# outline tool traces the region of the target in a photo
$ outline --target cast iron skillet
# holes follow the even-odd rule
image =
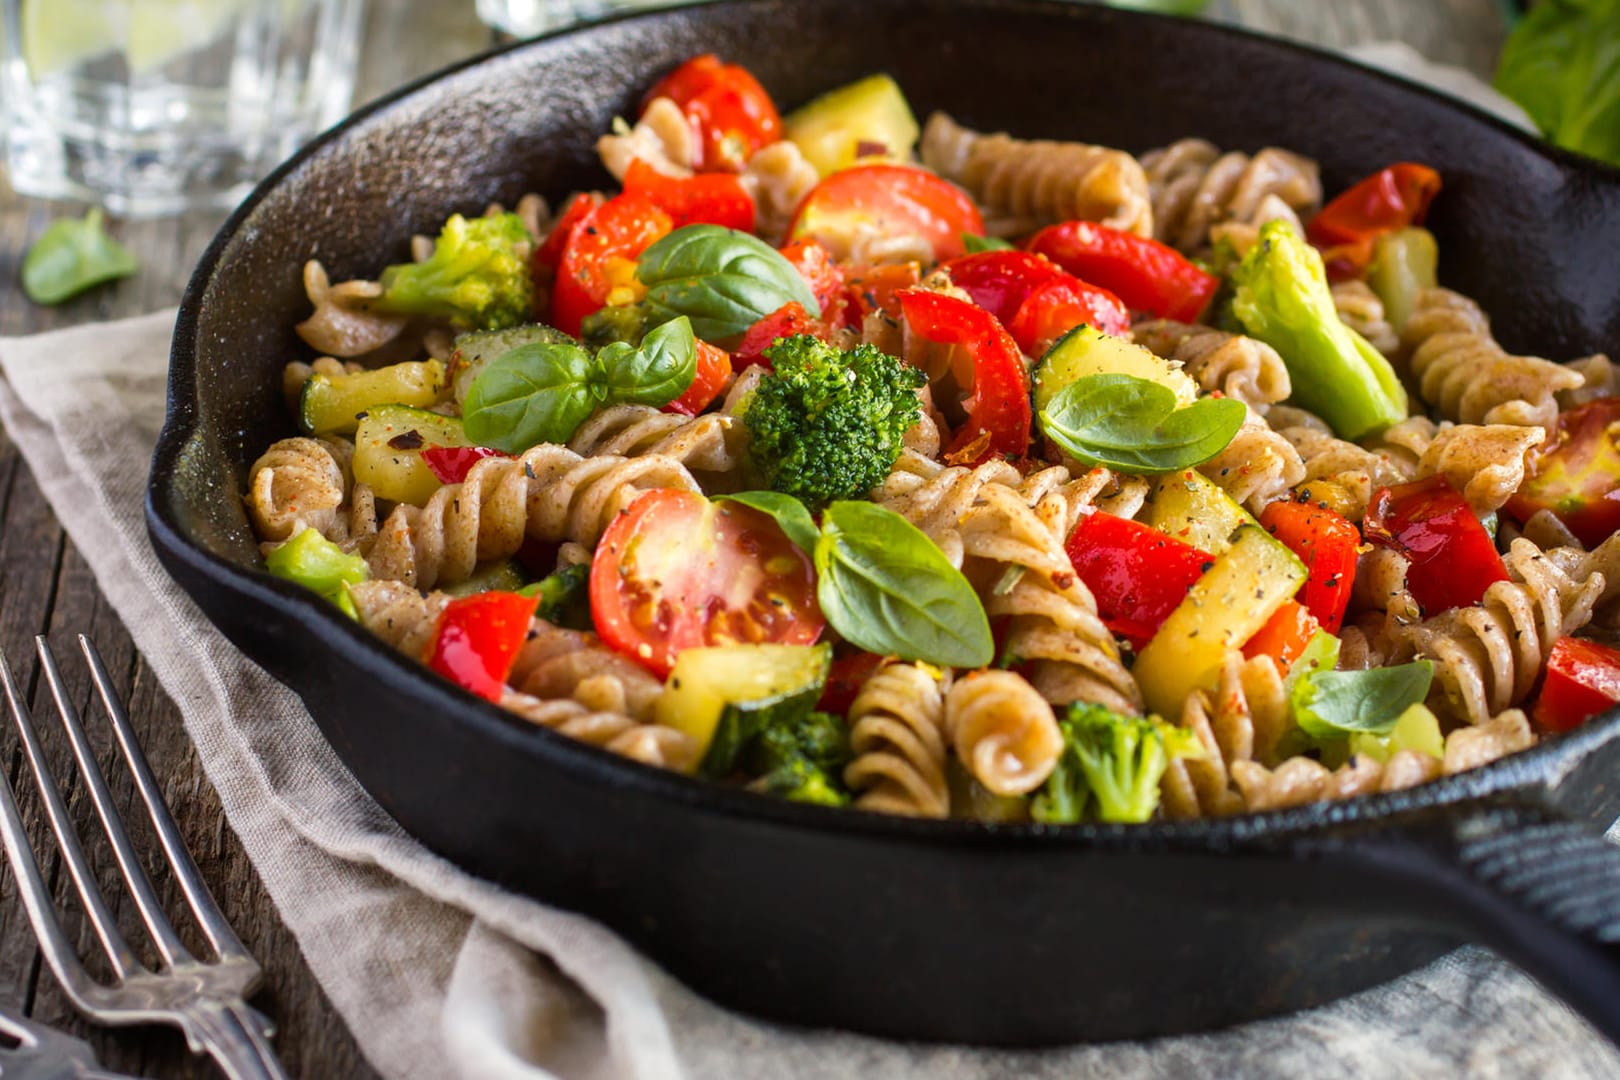
[[[939,107],[978,127],[1145,149],[1189,134],[1249,152],[1273,143],[1317,156],[1330,192],[1398,158],[1437,165],[1447,184],[1430,222],[1442,241],[1442,278],[1483,302],[1507,346],[1558,357],[1620,347],[1620,174],[1546,148],[1474,111],[1318,53],[1205,25],[1040,0],[746,0],[635,17],[522,45],[409,87],[318,140],[263,184],[213,241],[187,291],[174,337],[168,417],[153,464],[147,517],[155,547],[171,573],[236,644],[299,693],[353,774],[410,833],[478,874],[603,919],[705,995],[769,1018],[911,1038],[1016,1045],[1140,1036],[1207,1028],[1322,1004],[1412,969],[1468,938],[1488,943],[1546,982],[1612,1036],[1620,1035],[1620,862],[1594,828],[1620,815],[1620,713],[1523,754],[1413,791],[1214,822],[1054,829],[911,821],[786,804],[647,769],[525,724],[402,659],[305,592],[263,574],[239,498],[251,459],[291,427],[279,390],[283,362],[306,353],[291,329],[307,313],[299,267],[317,255],[340,281],[403,258],[410,233],[435,231],[446,215],[537,189],[553,197],[603,182],[591,145],[661,71],[702,50],[746,63],[784,104],[880,69],[894,73],[921,114]]]

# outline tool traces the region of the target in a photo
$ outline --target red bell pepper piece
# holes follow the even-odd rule
[[[1242,652],[1247,659],[1266,654],[1275,660],[1280,671],[1286,672],[1305,650],[1313,636],[1322,628],[1315,615],[1303,604],[1296,600],[1289,600],[1243,645]]]
[[[754,76],[739,64],[723,64],[714,54],[704,54],[688,60],[650,88],[642,107],[661,96],[675,101],[702,138],[703,161],[687,163],[709,171],[739,172],[755,151],[781,139],[782,122],[775,104]]]
[[[1376,491],[1364,518],[1368,541],[1398,551],[1411,561],[1407,587],[1428,616],[1450,608],[1477,604],[1492,583],[1509,580],[1504,564],[1485,528],[1474,515],[1463,496],[1439,476]]]
[[[1029,239],[1026,250],[1041,255],[1074,276],[1114,294],[1131,309],[1182,322],[1195,322],[1215,293],[1220,280],[1163,243],[1089,221],[1072,221],[1047,227]]]
[[[995,250],[966,255],[946,262],[943,266],[953,285],[965,291],[976,304],[990,312],[1005,325],[1009,325],[1023,303],[1038,287],[1066,275],[1061,269],[1045,258],[1018,250]]]
[[[1322,251],[1329,278],[1337,281],[1362,275],[1371,261],[1375,242],[1381,234],[1423,222],[1428,207],[1443,185],[1438,173],[1427,166],[1403,161],[1388,167],[1355,184],[1330,202],[1307,224],[1307,238]]]
[[[537,320],[544,321],[549,317],[551,286],[555,279],[565,248],[575,229],[586,216],[604,201],[604,197],[595,193],[580,193],[573,197],[541,243],[537,245],[531,258],[531,275],[535,283],[534,314]]]
[[[838,715],[845,715],[864,684],[888,658],[871,652],[857,651],[834,657],[830,665],[826,681],[816,709]]]
[[[493,591],[451,600],[441,615],[427,661],[430,668],[460,686],[490,701],[498,702],[503,695],[507,678],[520,648],[526,640],[539,597],[525,597],[514,593]]]
[[[757,322],[746,331],[733,351],[731,361],[735,369],[740,372],[754,365],[763,365],[770,371],[772,362],[763,354],[773,343],[782,338],[806,334],[824,339],[828,336],[825,324],[811,317],[800,303],[791,301]]]
[[[458,484],[464,482],[468,472],[479,461],[493,456],[507,457],[511,456],[499,450],[486,447],[457,447],[429,446],[421,452],[424,462],[442,484]]]
[[[1274,536],[1298,556],[1308,569],[1309,575],[1298,595],[1299,600],[1328,632],[1336,634],[1341,626],[1354,582],[1361,536],[1355,525],[1337,513],[1316,504],[1280,501],[1269,504],[1261,514],[1260,523]]]
[[[732,373],[732,363],[730,355],[724,350],[701,340],[697,342],[697,363],[693,381],[681,396],[663,406],[663,412],[689,416],[695,416],[700,413],[720,395]]]
[[[1008,327],[1024,354],[1041,357],[1057,339],[1082,324],[1094,326],[1106,334],[1124,337],[1130,333],[1130,316],[1123,302],[1109,292],[1065,274],[1038,287],[1022,303]]]
[[[1568,731],[1620,703],[1620,651],[1593,641],[1563,636],[1556,641],[1550,653],[1541,693],[1533,713],[1533,718],[1540,731],[1553,733]]]
[[[976,465],[996,455],[1022,456],[1028,449],[1032,419],[1028,375],[1018,345],[991,313],[973,303],[948,295],[918,288],[899,291],[903,315],[911,330],[928,341],[962,347],[957,351],[970,361],[954,372],[958,385],[968,390],[966,421],[958,427],[945,452],[955,464]]]
[[[1208,554],[1149,526],[1097,511],[1084,518],[1067,541],[1066,550],[1080,578],[1092,592],[1105,625],[1140,649],[1147,643],[1214,561]]]
[[[807,240],[787,245],[781,249],[781,253],[795,268],[807,283],[822,309],[824,318],[828,310],[843,299],[846,288],[844,276],[834,261],[831,251],[817,240]]]
[[[1527,477],[1504,508],[1521,522],[1540,509],[1551,510],[1584,544],[1594,548],[1620,527],[1620,453],[1614,434],[1620,424],[1620,398],[1612,397],[1591,402],[1560,414],[1547,441],[1527,454]]]
[[[898,322],[902,315],[898,291],[917,285],[921,280],[920,266],[914,262],[871,266],[861,265],[844,268],[847,297],[852,310],[852,317],[857,323],[873,311],[881,311]]]
[[[624,193],[646,198],[669,214],[675,228],[693,224],[711,224],[751,233],[755,225],[755,206],[753,200],[736,175],[728,173],[699,174],[689,177],[674,177],[663,174],[639,158],[632,160],[624,179]]]

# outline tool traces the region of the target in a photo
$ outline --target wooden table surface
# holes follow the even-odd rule
[[[375,1075],[317,983],[231,831],[183,730],[178,711],[143,662],[4,432],[0,430],[0,644],[44,716],[48,699],[38,677],[31,638],[46,633],[65,656],[76,632],[88,633],[100,646],[183,834],[228,919],[265,968],[265,985],[255,1003],[279,1024],[278,1047],[292,1077],[363,1077]],[[1504,35],[1494,0],[1215,0],[1212,16],[1328,46],[1375,40],[1404,40],[1434,60],[1466,66],[1487,77]],[[112,1031],[81,1022],[44,966],[20,906],[9,868],[0,872],[0,1003],[88,1038],[108,1068],[145,1077],[217,1076],[211,1065],[188,1054],[178,1033],[160,1028]],[[0,334],[13,335],[142,313],[176,303],[192,268],[224,215],[204,212],[156,221],[114,223],[113,230],[141,259],[139,275],[51,310],[32,306],[13,284],[0,293]],[[358,101],[490,46],[492,37],[473,17],[471,1],[371,0],[365,32]],[[15,283],[23,253],[53,217],[82,209],[24,199],[0,187],[0,279]],[[70,887],[49,842],[30,786],[19,797],[72,933],[79,929]],[[138,807],[98,723],[90,725],[100,758],[127,818]],[[15,786],[23,772],[15,736],[8,722],[0,736],[0,755]],[[70,804],[83,835],[94,838],[88,805],[74,784]],[[68,664],[67,679],[82,708],[88,700],[88,684],[78,664]],[[171,912],[182,908],[171,880],[156,867],[149,867]],[[110,860],[92,844],[92,858],[109,893],[117,894]],[[70,775],[61,741],[47,739],[58,776]],[[133,942],[133,914],[120,912]]]

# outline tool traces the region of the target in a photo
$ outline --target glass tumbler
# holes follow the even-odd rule
[[[261,177],[316,133],[341,119],[351,105],[364,0],[0,0],[0,108],[3,112],[6,163],[13,188],[26,195],[94,201],[123,216],[150,216],[199,207],[234,206]]]
[[[476,10],[481,20],[493,28],[514,37],[524,38],[619,13],[665,7],[684,2],[691,3],[699,0],[476,0]]]

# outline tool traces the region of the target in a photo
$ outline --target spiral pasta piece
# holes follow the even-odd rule
[[[1461,423],[1551,426],[1558,414],[1557,394],[1578,389],[1585,382],[1581,371],[1535,357],[1510,355],[1492,337],[1487,317],[1475,302],[1444,287],[1421,289],[1413,312],[1400,337],[1421,397],[1448,419]]]
[[[1445,612],[1395,632],[1396,659],[1427,658],[1434,661],[1436,691],[1430,695],[1434,705],[1458,718],[1476,724],[1523,701],[1530,693],[1553,642],[1586,624],[1606,586],[1603,574],[1594,571],[1577,581],[1531,543],[1521,538],[1514,540],[1504,561],[1511,580],[1490,585],[1479,605]]]
[[[806,160],[796,144],[786,139],[760,149],[751,156],[739,178],[755,203],[756,231],[769,242],[775,244],[785,239],[787,230],[799,205],[821,179],[816,167]]]
[[[1411,562],[1403,555],[1388,548],[1374,546],[1358,555],[1355,577],[1352,586],[1352,603],[1358,610],[1392,614],[1409,622],[1419,618],[1422,610],[1409,590],[1407,579]]]
[[[1498,509],[1508,501],[1524,481],[1526,473],[1526,453],[1546,440],[1548,432],[1544,428],[1507,425],[1477,425],[1461,424],[1440,429],[1418,463],[1417,478],[1441,475],[1452,487],[1462,491],[1475,513],[1482,516]]]
[[[1353,279],[1331,285],[1331,294],[1340,320],[1370,343],[1385,356],[1395,355],[1400,349],[1400,337],[1386,316],[1383,302],[1363,280]]]
[[[1257,812],[1286,808],[1323,800],[1339,800],[1360,795],[1401,790],[1438,778],[1445,770],[1441,760],[1415,751],[1401,749],[1384,762],[1363,754],[1355,754],[1335,771],[1308,757],[1292,757],[1271,770],[1253,761],[1236,762],[1233,767],[1233,775],[1247,810]]]
[[[633,127],[620,126],[615,132],[598,138],[596,149],[604,168],[622,183],[633,160],[639,159],[664,175],[688,178],[702,155],[697,134],[677,103],[666,97],[658,97],[649,102],[641,117]]]
[[[712,482],[741,468],[745,432],[730,414],[712,413],[689,417],[642,405],[617,405],[599,411],[577,429],[567,446],[582,457],[613,456],[631,458],[655,454],[678,462],[694,473],[703,473]]]
[[[353,446],[341,440],[294,437],[273,443],[250,467],[246,500],[249,515],[260,537],[271,547],[310,527],[349,551],[364,545],[375,531],[375,505],[370,489],[361,483],[350,489],[349,463]]]
[[[1196,690],[1184,703],[1181,726],[1195,733],[1205,749],[1201,756],[1174,758],[1161,781],[1161,797],[1168,818],[1230,815],[1244,810],[1244,801],[1232,783],[1234,770],[1239,763],[1251,763],[1256,759],[1269,760],[1290,724],[1286,694],[1278,667],[1270,657],[1261,656],[1246,660],[1233,649],[1224,656],[1214,690]]]
[[[466,580],[480,561],[509,557],[517,552],[526,538],[554,542],[567,540],[593,546],[613,517],[646,491],[660,487],[699,492],[698,484],[680,462],[657,455],[628,458],[610,455],[584,458],[565,447],[542,443],[517,458],[485,458],[472,466],[463,483],[441,486],[422,508],[400,503],[383,523],[367,556],[374,577],[404,581],[422,589]]]
[[[372,306],[382,295],[382,286],[376,281],[354,280],[332,285],[323,264],[312,258],[304,264],[303,279],[306,295],[314,310],[310,316],[294,327],[299,336],[319,353],[339,358],[350,358],[373,352],[393,343],[403,335],[411,322],[408,316],[386,314],[373,310]]]
[[[654,724],[640,723],[618,712],[597,710],[574,699],[543,699],[509,689],[499,702],[502,708],[530,722],[576,740],[651,766],[679,771],[690,771],[697,763],[697,745],[690,735],[675,728]]]
[[[1010,671],[986,670],[966,674],[952,685],[944,700],[944,729],[962,765],[989,791],[1002,797],[1028,794],[1043,783],[1052,772],[1063,749],[1063,738],[1051,706],[1024,678]]]
[[[421,661],[433,643],[439,617],[451,599],[446,593],[436,592],[425,595],[409,585],[395,581],[370,580],[349,586],[349,594],[354,604],[359,624],[392,648]]]
[[[1094,598],[1076,574],[1064,548],[1067,497],[1048,502],[1042,492],[1024,493],[1024,478],[1007,462],[991,462],[974,469],[945,467],[914,454],[903,454],[896,470],[872,498],[901,514],[923,531],[974,584],[991,618],[1007,616],[1006,651],[1031,665],[1031,682],[1054,705],[1086,700],[1127,714],[1141,711],[1140,689],[1120,659],[1117,643],[1098,617]]]
[[[1272,429],[1263,418],[1252,412],[1225,449],[1198,467],[1199,471],[1256,515],[1269,503],[1287,496],[1290,490],[1306,478],[1306,465],[1291,441]]]
[[[1252,338],[1207,327],[1168,320],[1153,320],[1133,325],[1132,339],[1160,356],[1180,363],[1185,371],[1207,392],[1219,392],[1262,412],[1291,394],[1291,383],[1286,365],[1271,346]]]
[[[1565,367],[1580,374],[1584,381],[1580,387],[1559,391],[1556,396],[1560,410],[1568,410],[1601,398],[1620,395],[1620,368],[1605,354],[1595,354],[1590,356],[1568,362]]]
[[[1298,216],[1308,218],[1321,203],[1322,193],[1317,163],[1300,155],[1270,146],[1251,156],[1238,152],[1224,153],[1203,139],[1185,139],[1143,155],[1141,161],[1150,187],[1155,238],[1190,255],[1208,246],[1211,227],[1228,222],[1258,225],[1277,216],[1267,196],[1275,196]]]
[[[849,711],[850,744],[854,757],[844,771],[844,781],[856,795],[855,806],[875,812],[937,818],[949,816],[950,800],[946,777],[945,698],[942,679],[919,664],[891,662],[869,677],[859,691]]]
[[[1412,469],[1404,455],[1374,451],[1310,427],[1290,427],[1282,430],[1279,435],[1295,449],[1302,463],[1301,492],[1312,501],[1318,501],[1353,521],[1361,518],[1372,495],[1378,488],[1404,482],[1412,478]]]
[[[532,621],[529,636],[515,658],[507,680],[512,688],[533,697],[545,699],[571,698],[597,712],[618,713],[644,723],[652,718],[654,705],[663,691],[663,683],[634,662],[602,645],[594,634],[559,628],[539,618]]]
[[[1137,160],[1124,151],[1075,142],[1019,140],[1004,133],[984,134],[962,127],[943,112],[932,114],[922,133],[919,150],[924,164],[964,187],[989,210],[1008,219],[997,232],[1014,234],[1056,221],[1089,220],[1145,236],[1153,234],[1153,220],[1147,178]]]

